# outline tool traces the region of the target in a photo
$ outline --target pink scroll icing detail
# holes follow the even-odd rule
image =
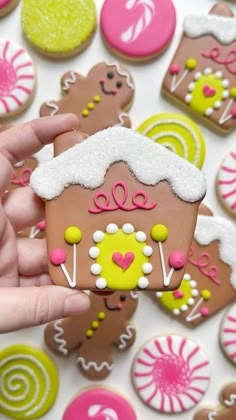
[[[194,253],[194,248],[195,247],[191,246],[188,260],[191,264],[197,267],[203,275],[207,276],[211,280],[218,286],[222,285],[221,284],[220,280],[217,278],[219,271],[217,266],[213,265],[211,265],[211,257],[209,253],[204,252],[200,254],[196,260],[195,260],[189,257],[192,257]],[[209,269],[207,271],[206,267],[207,268]]]
[[[21,185],[19,186],[24,187],[28,185],[29,183],[30,177],[32,173],[32,169],[30,168],[25,168],[21,173],[19,177],[17,178],[16,172],[14,172],[12,177],[11,184],[17,185]]]
[[[89,207],[88,211],[91,213],[96,214],[106,211],[114,211],[120,209],[126,211],[133,211],[139,209],[147,210],[151,210],[155,208],[157,204],[156,202],[147,203],[148,199],[147,195],[144,191],[140,190],[133,193],[132,200],[132,205],[127,205],[126,203],[128,196],[128,188],[124,181],[118,181],[113,184],[112,191],[112,196],[115,203],[114,205],[110,205],[110,199],[109,194],[103,191],[96,193],[94,199],[94,203],[96,208]],[[120,197],[117,189],[120,189],[122,193]],[[140,196],[141,200],[138,199]]]
[[[223,54],[219,47],[214,47],[207,53],[202,53],[203,58],[208,58],[221,65],[225,65],[226,69],[232,74],[236,74],[236,49],[232,49],[227,52],[224,58]],[[235,67],[232,66],[235,65]]]

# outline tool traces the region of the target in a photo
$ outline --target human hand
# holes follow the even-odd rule
[[[46,243],[44,239],[18,238],[15,233],[34,225],[44,218],[44,204],[34,193],[30,186],[16,189],[5,193],[12,177],[13,169],[12,165],[30,157],[41,149],[44,145],[50,143],[58,134],[78,128],[78,119],[72,114],[57,115],[57,116],[41,118],[9,129],[0,134],[0,269],[0,332],[9,332],[20,328],[37,325],[59,318],[79,313],[89,308],[89,298],[84,294],[75,290],[52,285],[49,277],[48,270]]]

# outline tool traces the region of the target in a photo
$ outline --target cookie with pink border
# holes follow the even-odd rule
[[[235,129],[236,123],[236,83],[235,79],[236,71],[236,56],[235,52],[236,42],[236,21],[233,12],[225,5],[221,3],[216,3],[208,14],[191,14],[186,16],[183,23],[183,35],[179,45],[165,76],[162,87],[163,93],[173,101],[185,107],[186,110],[194,113],[205,122],[213,127],[214,129],[223,133],[227,133]]]
[[[12,11],[18,4],[20,0],[0,0],[0,17],[2,17],[6,15]]]
[[[220,396],[220,400],[221,406],[215,408],[210,408],[206,407],[197,412],[192,420],[232,420],[236,419],[236,382],[234,382],[225,386],[222,391]]]
[[[135,391],[147,406],[159,412],[173,414],[183,412],[195,406],[202,399],[206,392],[210,381],[210,372],[209,361],[207,356],[197,343],[187,338],[175,335],[163,336],[155,337],[143,345],[136,355],[134,359],[132,370],[132,379]]]
[[[182,282],[180,286],[177,290],[165,292],[157,292],[156,295],[161,306],[170,313],[190,327],[198,326],[236,299],[236,228],[232,222],[225,218],[214,216],[206,206],[201,205],[198,217],[193,240]]]
[[[223,319],[220,329],[220,339],[221,347],[224,352],[226,356],[232,363],[236,365],[236,303],[234,303],[226,313],[226,314]]]
[[[139,61],[143,61],[148,60],[156,56],[164,50],[169,44],[174,34],[176,22],[176,14],[174,6],[171,0],[105,0],[101,12],[100,22],[102,35],[106,45],[115,53],[130,60]]]
[[[236,217],[236,147],[226,155],[221,164],[217,174],[216,183],[216,188],[218,197],[224,208],[227,211],[233,216]]]
[[[36,74],[32,60],[27,51],[23,48],[10,40],[0,39],[0,66],[1,70],[0,79],[0,121],[6,118],[22,112],[30,105],[34,97],[36,86]]]
[[[63,420],[89,420],[93,419],[122,420],[137,420],[135,412],[127,400],[114,390],[108,387],[99,386],[82,390],[77,397],[75,397],[66,409],[63,416]]]

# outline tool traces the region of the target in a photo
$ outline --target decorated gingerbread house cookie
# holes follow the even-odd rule
[[[199,325],[231,302],[235,301],[236,297],[236,231],[235,227],[229,220],[219,217],[213,216],[206,207],[201,208],[201,212],[198,216],[194,237],[188,257],[185,273],[180,288],[174,291],[166,292],[157,292],[157,296],[160,303],[164,308],[186,324],[187,326],[192,327]]]
[[[54,283],[79,289],[104,290],[151,290],[176,289],[182,280],[195,226],[199,203],[205,194],[205,181],[201,172],[188,162],[145,137],[127,128],[113,127],[97,133],[84,140],[79,132],[70,132],[57,137],[55,141],[55,154],[59,156],[35,170],[31,178],[31,184],[34,190],[46,203],[47,238],[50,274]],[[62,149],[77,144],[60,154]]]
[[[236,22],[235,17],[231,10],[225,5],[219,3],[214,6],[208,14],[189,15],[184,19],[183,28],[184,33],[179,46],[164,79],[163,86],[163,93],[172,99],[176,100],[190,110],[196,113],[207,122],[213,125],[215,129],[226,133],[233,129],[236,125],[236,56],[235,52],[236,44]]]

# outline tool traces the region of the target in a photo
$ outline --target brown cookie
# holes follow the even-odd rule
[[[175,100],[189,110],[193,111],[206,122],[210,124],[218,131],[226,133],[235,128],[236,122],[236,108],[235,104],[236,96],[236,83],[235,79],[236,67],[236,57],[235,53],[236,43],[236,22],[233,12],[225,5],[218,3],[211,10],[208,15],[203,14],[197,15],[192,14],[187,16],[184,20],[183,27],[184,33],[174,57],[164,79],[162,90],[172,101]]]
[[[106,377],[113,370],[112,347],[114,346],[121,350],[127,349],[135,342],[136,332],[134,325],[130,324],[128,321],[135,311],[138,303],[138,296],[133,292],[116,292],[106,297],[95,294],[90,294],[91,304],[88,312],[75,316],[55,321],[47,325],[45,332],[45,341],[49,348],[63,356],[67,356],[71,351],[77,351],[77,362],[79,370],[87,377],[91,379],[100,379]]]
[[[31,178],[31,185],[36,193],[46,201],[47,238],[50,275],[54,283],[84,290],[156,290],[177,289],[183,277],[186,260],[191,245],[199,204],[205,193],[205,181],[203,175],[195,166],[145,137],[127,128],[114,127],[99,132],[84,140],[79,132],[70,132],[57,137],[55,141],[55,156],[66,144],[70,149],[35,170]],[[80,143],[71,147],[74,142]]]
[[[6,16],[8,14],[17,6],[20,0],[1,0],[0,3],[0,17]]]
[[[80,121],[79,131],[90,135],[105,128],[116,125],[121,125],[127,127],[131,127],[131,122],[129,117],[125,112],[130,108],[134,94],[134,83],[131,75],[128,71],[122,64],[101,62],[93,66],[86,77],[83,76],[73,71],[65,73],[61,79],[61,87],[63,94],[62,100],[56,101],[49,101],[43,104],[40,109],[40,116],[45,116],[71,112],[77,115]]]
[[[222,406],[216,409],[206,408],[202,409],[196,413],[193,420],[232,420],[236,419],[236,383],[231,383],[223,388],[221,394],[220,399]]]
[[[178,290],[171,292],[158,292],[156,295],[161,305],[188,326],[193,327],[199,325],[230,303],[236,299],[236,228],[229,220],[219,217],[213,216],[205,206],[201,206],[197,221],[194,237],[189,255],[183,280]]]

